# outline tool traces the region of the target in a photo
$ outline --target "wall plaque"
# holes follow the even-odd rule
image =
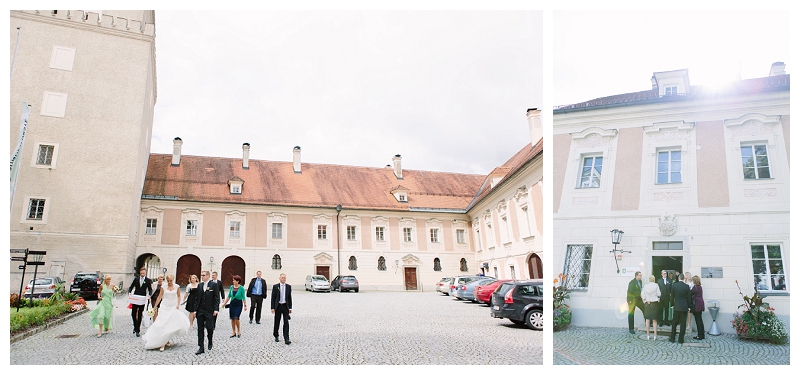
[[[701,270],[701,278],[722,278],[723,276],[723,268],[721,267],[702,267]]]

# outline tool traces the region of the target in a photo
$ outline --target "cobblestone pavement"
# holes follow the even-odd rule
[[[695,340],[687,336],[684,345],[668,342],[669,332],[659,331],[658,341],[647,341],[643,330],[634,335],[630,334],[626,328],[571,327],[554,333],[553,348],[553,365],[710,365],[714,364],[735,365],[790,365],[790,344],[776,345],[763,341],[740,340],[736,335],[724,334],[717,336],[706,335],[706,340]]]
[[[133,335],[130,311],[126,308],[125,297],[115,299],[115,318],[112,332],[99,338],[89,323],[89,315],[85,314],[10,345],[10,364],[50,365],[79,364],[130,365],[153,364],[216,364],[278,364],[287,365],[310,364],[332,365],[337,364],[450,364],[542,364],[542,332],[517,327],[507,320],[491,318],[485,305],[459,301],[436,292],[410,292],[310,293],[301,289],[293,293],[293,313],[290,322],[290,338],[293,344],[276,343],[272,335],[273,320],[268,301],[262,314],[262,324],[249,324],[249,310],[242,313],[242,338],[232,338],[228,310],[221,310],[214,338],[214,348],[201,355],[194,355],[198,347],[196,329],[174,340],[174,345],[163,352],[143,349],[143,341]],[[87,306],[94,308],[96,302],[90,301]]]

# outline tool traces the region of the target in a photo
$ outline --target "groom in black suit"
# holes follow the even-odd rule
[[[199,350],[194,354],[198,355],[204,353],[204,328],[207,332],[209,350],[213,349],[213,332],[215,328],[216,317],[218,314],[220,302],[219,287],[219,283],[209,281],[209,271],[201,271],[202,282],[198,286],[200,292],[195,301],[196,318],[198,323],[198,340]]]
[[[290,315],[292,311],[292,306],[291,285],[286,284],[286,275],[282,273],[280,276],[280,283],[273,285],[271,300],[271,313],[275,314],[274,322],[273,335],[277,343],[279,340],[278,331],[281,319],[283,317],[283,335],[286,346],[292,343],[289,338],[289,320],[291,319]]]
[[[148,294],[152,295],[153,293],[151,286],[152,280],[146,277],[146,268],[140,268],[140,277],[135,277],[128,289],[128,294],[132,293],[136,295],[144,296]],[[131,314],[134,328],[133,332],[138,338],[140,335],[140,328],[145,307],[145,305],[135,305],[135,304],[131,306],[132,308],[132,312]]]

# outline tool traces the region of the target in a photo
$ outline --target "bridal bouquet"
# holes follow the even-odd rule
[[[150,308],[149,310],[148,308],[147,315],[149,317],[153,317],[155,314],[155,308]]]

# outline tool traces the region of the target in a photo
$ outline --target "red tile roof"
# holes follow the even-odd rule
[[[712,88],[704,86],[691,86],[689,94],[680,96],[667,96],[659,97],[657,89],[630,93],[621,94],[599,98],[584,102],[575,104],[564,105],[556,107],[555,112],[568,110],[581,109],[589,109],[603,106],[642,102],[656,100],[670,101],[679,100],[689,100],[702,97],[745,95],[771,91],[788,90],[790,86],[790,74],[781,75],[743,80],[735,82],[727,89],[723,92],[717,92]]]
[[[474,197],[484,179],[483,175],[407,170],[403,170],[403,180],[396,180],[393,169],[306,163],[302,163],[302,173],[294,173],[292,162],[249,160],[249,169],[242,169],[242,159],[183,155],[179,166],[170,166],[172,154],[151,154],[149,161],[142,198],[170,199],[184,201],[280,205],[289,206],[334,207],[339,204],[347,208],[356,208],[407,211],[419,208],[450,210],[464,210]],[[231,194],[227,182],[235,176],[244,180],[242,194]],[[408,190],[407,203],[399,203],[390,192],[400,184]]]
[[[543,149],[543,139],[540,139],[534,147],[530,143],[525,146],[500,167],[494,169],[486,178],[472,203],[469,205],[468,209],[473,207],[486,197],[490,192],[501,187],[505,182],[512,177],[523,167],[538,156],[542,155]],[[491,187],[490,180],[498,174],[503,175],[503,178],[493,187]]]

